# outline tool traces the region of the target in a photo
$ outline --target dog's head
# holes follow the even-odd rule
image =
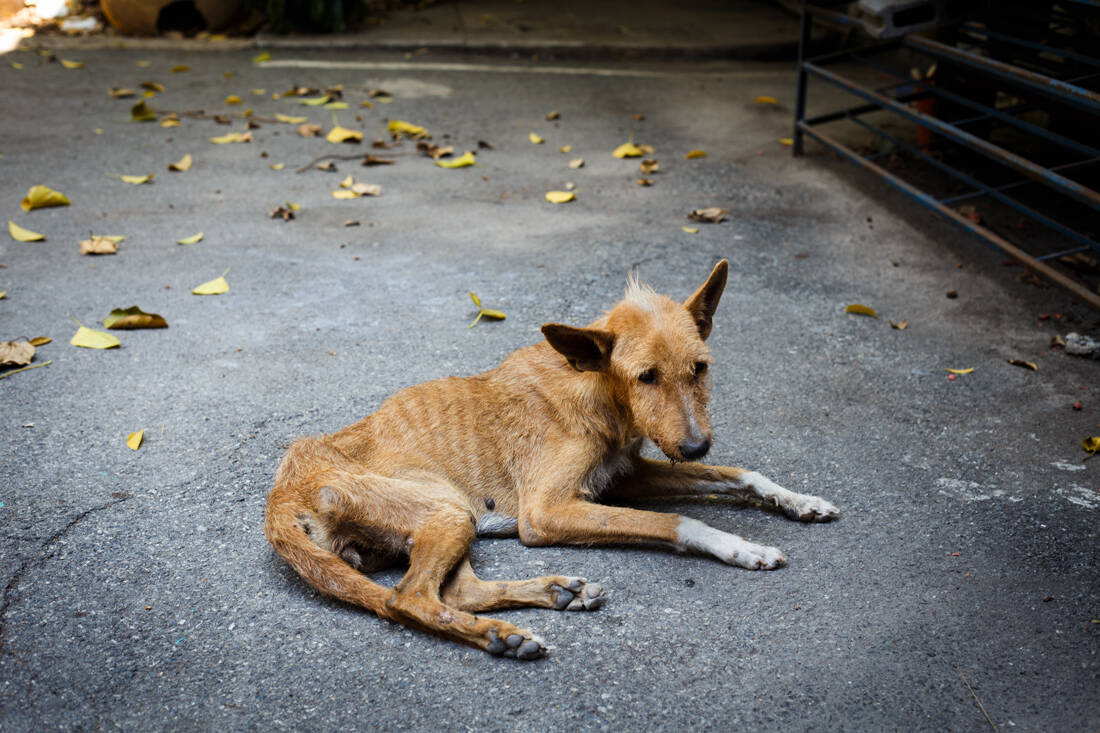
[[[673,461],[695,460],[703,457],[710,448],[711,431],[707,411],[709,395],[708,367],[711,360],[705,341],[711,331],[713,315],[727,281],[728,261],[722,260],[715,267],[705,283],[682,304],[656,293],[632,277],[625,298],[600,319],[586,329],[551,323],[544,325],[542,331],[550,345],[565,357],[574,370],[604,373],[618,403],[629,411],[635,430],[649,438]]]

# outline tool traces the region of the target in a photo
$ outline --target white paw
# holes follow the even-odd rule
[[[722,559],[729,564],[752,570],[771,570],[786,565],[787,559],[779,549],[768,546],[760,545],[742,540],[740,545],[730,556]]]
[[[753,570],[763,569],[767,570],[774,569],[786,564],[786,557],[776,548],[750,542],[738,536],[720,531],[694,519],[682,517],[678,529],[678,542],[681,547],[712,555],[726,563]]]
[[[830,502],[822,498],[810,495],[794,494],[781,504],[786,515],[794,519],[809,522],[825,522],[836,518],[839,514],[838,508]]]

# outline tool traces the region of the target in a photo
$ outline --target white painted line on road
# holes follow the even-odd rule
[[[762,78],[789,75],[789,71],[735,71],[723,70],[665,71],[634,69],[612,69],[604,68],[501,65],[458,63],[427,63],[311,60],[307,59],[277,59],[260,63],[261,68],[337,69],[376,71],[434,71],[451,72],[580,75],[613,77],[660,78],[676,78],[695,75],[750,77]]]

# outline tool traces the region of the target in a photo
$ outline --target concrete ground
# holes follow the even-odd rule
[[[547,62],[491,57],[286,49],[258,67],[251,52],[82,51],[76,71],[29,53],[6,55],[0,69],[0,201],[3,217],[47,236],[45,243],[0,242],[0,337],[52,336],[35,357],[52,365],[2,379],[0,515],[0,729],[544,729],[951,730],[1092,730],[1100,724],[1097,461],[1082,462],[1081,438],[1098,434],[1097,365],[1048,348],[1053,333],[1096,331],[1097,319],[1058,290],[1036,287],[995,254],[859,172],[818,151],[797,160],[776,140],[789,134],[794,80],[789,63]],[[712,333],[715,442],[708,461],[753,467],[793,490],[820,494],[842,507],[839,521],[813,526],[723,501],[668,501],[660,506],[785,550],[789,568],[749,573],[703,558],[643,548],[525,548],[512,539],[477,542],[473,566],[488,579],[562,572],[600,580],[612,593],[607,606],[591,615],[525,610],[495,614],[539,632],[553,647],[548,658],[525,665],[438,640],[317,595],[268,547],[261,528],[265,496],[283,449],[295,436],[334,430],[360,417],[405,384],[490,368],[512,349],[538,340],[542,322],[586,323],[615,301],[632,265],[658,289],[684,298],[724,256],[732,272]],[[164,110],[303,115],[329,129],[334,121],[380,139],[389,118],[421,124],[459,153],[488,140],[472,168],[441,170],[406,142],[386,151],[299,137],[293,125],[262,122],[250,144],[211,145],[208,138],[245,127],[186,117],[178,129],[129,122],[130,99],[109,99],[106,89],[149,81],[167,87],[148,103]],[[168,330],[119,332],[122,348],[102,352],[69,346],[74,317],[92,328],[113,308],[134,305],[166,316]],[[351,109],[333,112],[270,96],[293,85],[342,85]],[[637,160],[615,160],[610,152],[628,139],[653,146],[661,169],[640,187]],[[337,161],[338,172],[293,172],[321,155],[372,153],[397,159],[390,167]],[[35,183],[63,190],[73,205],[23,213],[18,202]],[[80,257],[77,243],[90,233],[127,235],[116,256]],[[336,201],[330,193],[345,176],[383,186],[380,197]],[[509,318],[472,328],[471,289]],[[685,215],[704,205],[729,208],[729,221],[694,225]],[[228,269],[229,293],[203,298],[189,290]],[[543,195],[571,181],[578,200],[555,207]],[[394,102],[358,109],[372,88],[390,91]],[[293,222],[267,216],[286,201],[302,206]],[[848,303],[872,305],[880,320],[845,314]],[[155,182],[134,187],[111,176],[151,174]],[[195,159],[187,173],[165,170],[187,152]],[[135,453],[123,441],[143,427],[146,443]],[[1009,365],[1008,357],[1035,361],[1038,372]],[[203,242],[181,247],[175,241],[201,230]],[[946,367],[975,369],[949,382]]]

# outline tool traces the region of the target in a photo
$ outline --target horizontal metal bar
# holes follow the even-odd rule
[[[1033,271],[1053,281],[1096,309],[1100,309],[1100,296],[1045,263],[1038,260],[990,230],[968,219],[952,209],[941,205],[926,193],[890,173],[876,164],[866,161],[862,157],[839,142],[803,123],[798,123],[802,131],[851,161],[874,173],[899,190],[925,205],[936,213],[997,247]]]
[[[1058,100],[1071,104],[1092,114],[1100,115],[1100,93],[1095,92],[1060,80],[951,46],[921,36],[909,35],[903,41],[904,46],[939,57],[945,58],[990,74]]]
[[[940,204],[947,205],[954,204],[959,202],[978,197],[988,195],[985,191],[979,190],[966,193],[939,199],[938,200]]]
[[[1079,248],[1070,249],[1044,255],[1035,258],[1040,261],[1045,261],[1053,259],[1059,259],[1073,254],[1077,254],[1083,252],[1090,251],[1091,248],[1085,247],[1077,247]]]
[[[1080,155],[1091,156],[1100,156],[1100,150],[1073,139],[1054,132],[997,109],[974,101],[966,97],[936,86],[927,82],[908,79],[909,84],[962,106],[984,113],[1003,123],[1076,152]],[[853,53],[852,58],[857,59],[870,68],[898,79],[907,79],[897,72]],[[956,121],[947,124],[958,125]]]
[[[1064,193],[1094,209],[1100,210],[1100,193],[974,135],[968,133],[929,115],[924,114],[867,89],[846,78],[806,62],[803,69],[865,100],[877,103],[900,116],[933,130],[941,135],[979,152],[989,158],[1004,165],[1057,191]]]
[[[858,118],[850,120],[870,132],[890,142],[897,147],[905,150],[930,165],[990,197],[1012,208],[1070,239],[1100,252],[1100,243],[1094,242],[1086,236],[1006,195],[999,189],[990,186],[929,155],[882,130],[871,125]],[[965,200],[962,196],[956,200]],[[942,199],[939,203],[945,203]]]
[[[961,28],[966,32],[1009,44],[1034,50],[1043,53],[1047,53],[1088,65],[1100,68],[1100,60],[1085,56],[1058,48],[1020,39],[1009,35],[991,31],[972,21],[963,24]]]

